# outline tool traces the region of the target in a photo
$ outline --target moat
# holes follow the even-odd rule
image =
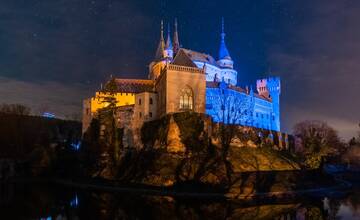
[[[360,187],[354,187],[347,191],[339,191],[320,196],[306,197],[284,201],[271,200],[267,201],[253,201],[245,202],[216,199],[205,199],[165,197],[144,195],[137,195],[126,193],[115,193],[79,190],[41,183],[0,183],[0,209],[1,217],[7,219],[336,219],[360,219]]]

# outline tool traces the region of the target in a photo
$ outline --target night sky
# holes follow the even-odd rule
[[[93,95],[96,89],[112,74],[118,77],[135,78],[146,78],[148,65],[154,56],[159,37],[159,25],[161,19],[173,23],[174,17],[178,18],[180,43],[183,47],[210,54],[217,58],[221,17],[225,19],[226,42],[239,74],[239,85],[254,85],[257,78],[273,75],[282,76],[282,129],[290,132],[294,123],[306,119],[314,119],[325,120],[339,131],[341,136],[347,138],[355,134],[360,117],[360,1],[356,0],[331,1],[325,0],[269,1],[271,0],[224,1],[195,0],[190,1],[80,0],[0,0],[0,103],[22,103],[30,106],[35,114],[46,109],[62,117],[80,114],[82,99]]]

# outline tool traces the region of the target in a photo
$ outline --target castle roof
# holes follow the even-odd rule
[[[152,92],[154,89],[154,82],[153,80],[139,79],[115,79],[115,80],[117,87],[118,92],[123,93],[135,93],[148,92]]]
[[[218,66],[214,58],[210,55],[203,53],[202,53],[195,51],[183,48],[180,49],[183,50],[192,61],[197,61],[211,64],[217,66]]]
[[[172,63],[173,64],[183,66],[193,67],[197,67],[197,65],[193,62],[191,58],[188,54],[185,49],[180,49],[176,55]]]
[[[229,85],[228,89],[230,89],[241,93],[248,94],[246,90],[242,88],[237,86]],[[216,82],[212,81],[214,82],[206,82],[206,88],[219,88],[220,84],[220,82]],[[259,94],[255,93],[254,92],[254,97],[256,97],[262,99],[266,101],[271,101],[271,99]]]

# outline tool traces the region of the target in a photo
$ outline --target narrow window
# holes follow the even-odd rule
[[[152,112],[149,112],[149,117],[152,118]]]
[[[143,117],[142,116],[142,113],[140,111],[139,113],[139,118]]]
[[[152,105],[153,103],[153,99],[151,97],[149,100],[149,104]]]
[[[139,105],[141,105],[141,99],[139,99],[138,102]]]

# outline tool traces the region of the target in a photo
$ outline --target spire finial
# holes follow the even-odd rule
[[[178,27],[177,22],[177,18],[175,18],[174,27],[173,43],[174,43],[173,47],[173,51],[175,55],[178,51],[180,47],[178,35],[178,30],[177,25]]]
[[[222,17],[221,22],[221,39],[224,40],[225,39],[224,24],[224,17]]]
[[[222,17],[222,33],[224,33],[224,17]]]
[[[161,35],[163,38],[163,20],[161,20]]]
[[[172,50],[173,49],[170,35],[170,23],[168,23],[168,29],[166,44],[165,48],[167,49],[171,49]]]

